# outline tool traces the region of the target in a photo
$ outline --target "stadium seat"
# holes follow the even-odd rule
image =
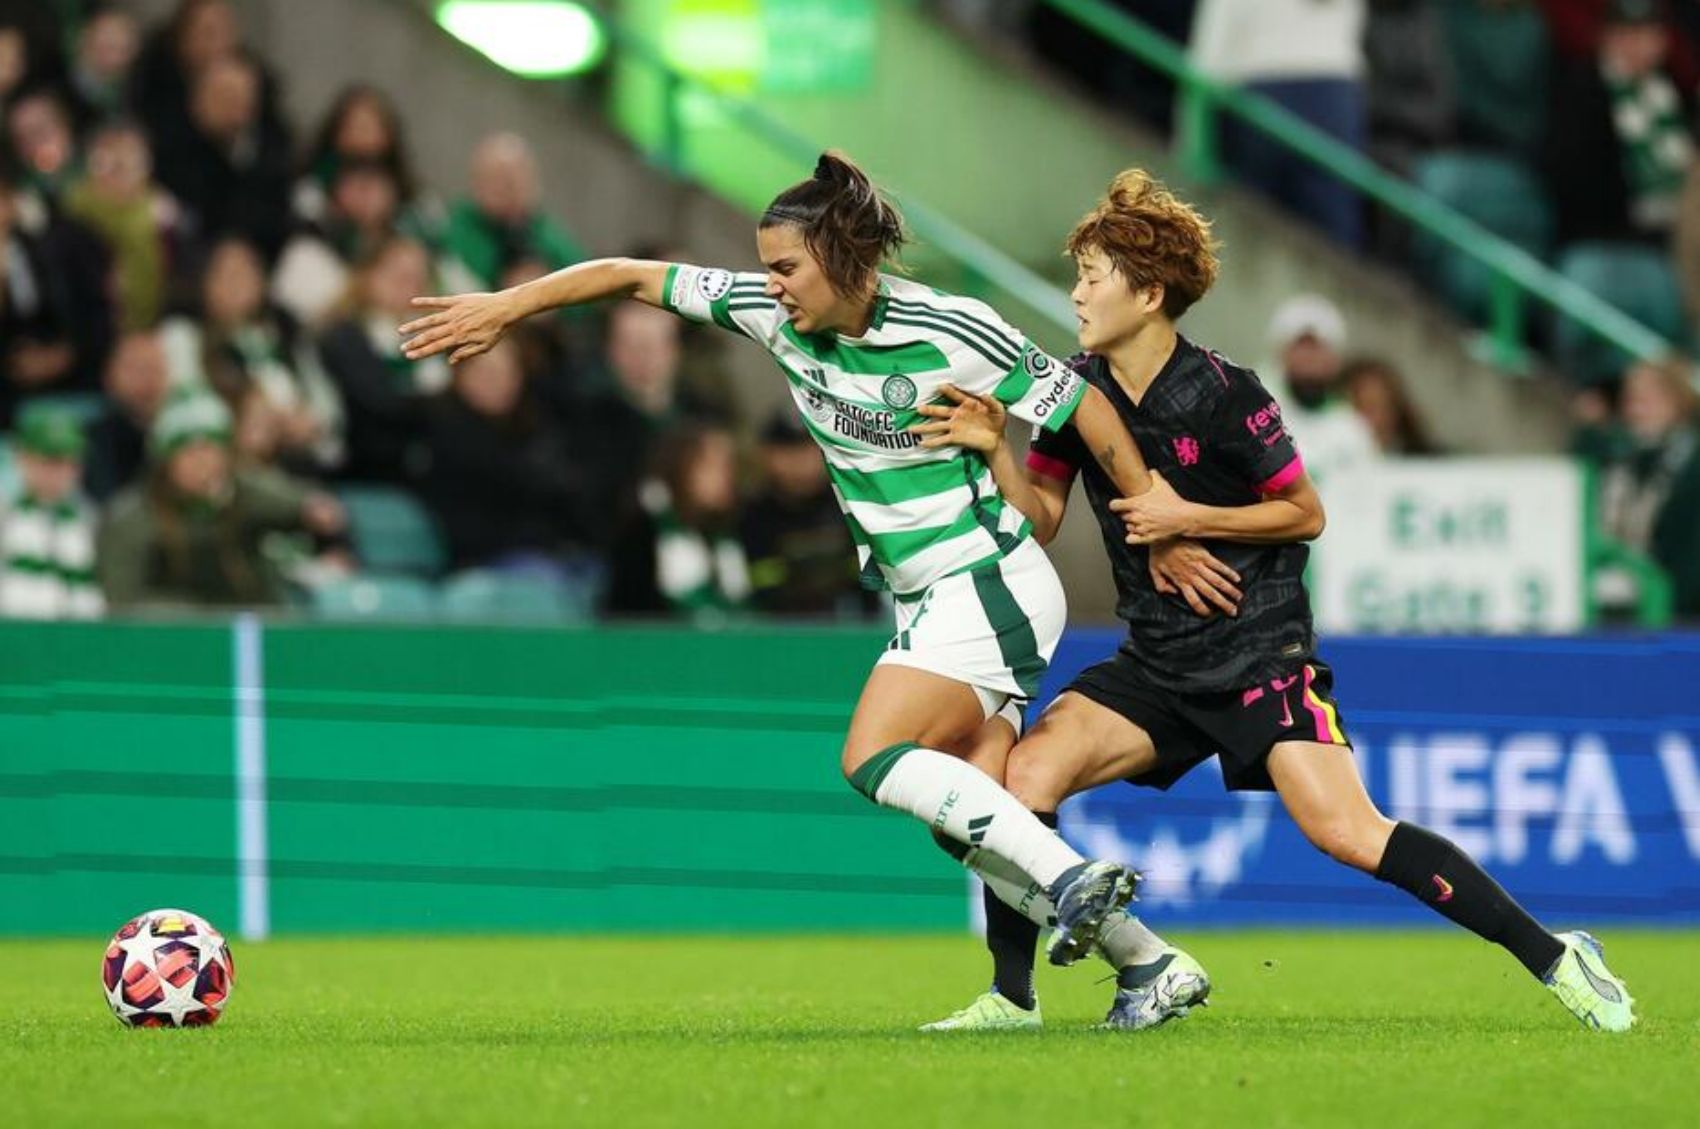
[[[426,582],[407,576],[358,575],[347,579],[331,581],[311,587],[309,594],[310,607],[314,617],[327,620],[410,621],[428,621],[436,608],[432,590]]]
[[[492,570],[474,569],[456,574],[444,581],[439,590],[438,609],[443,619],[462,622],[548,625],[588,619],[591,609],[589,603],[567,585],[555,580],[532,575],[511,575]]]
[[[1539,181],[1530,169],[1513,158],[1478,152],[1440,151],[1419,159],[1413,169],[1413,178],[1420,188],[1497,235],[1537,257],[1546,255],[1553,237],[1552,210]],[[1492,271],[1480,263],[1420,230],[1413,235],[1412,254],[1418,270],[1461,314],[1485,322],[1490,308]]]
[[[1560,273],[1675,343],[1680,349],[1687,340],[1679,283],[1667,253],[1657,248],[1633,243],[1589,242],[1566,247],[1557,264]],[[1581,325],[1567,318],[1558,318],[1554,330],[1554,352],[1561,370],[1585,384],[1617,379],[1630,359],[1623,351],[1587,332]]]
[[[1536,5],[1485,4],[1478,0],[1445,0],[1441,6],[1445,38],[1453,69],[1459,133],[1466,142],[1482,144],[1527,158],[1534,157],[1544,132],[1550,48],[1548,31],[1541,12]]]
[[[363,568],[380,573],[402,573],[434,577],[442,571],[446,562],[446,550],[434,519],[421,503],[405,491],[391,487],[374,485],[352,485],[339,488],[337,492],[347,511],[355,552]]]

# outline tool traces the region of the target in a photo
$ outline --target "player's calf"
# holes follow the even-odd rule
[[[1407,891],[1436,912],[1512,953],[1536,978],[1545,978],[1565,953],[1565,943],[1544,929],[1524,908],[1467,855],[1449,841],[1416,825],[1402,822],[1395,827],[1374,873],[1376,878]]]

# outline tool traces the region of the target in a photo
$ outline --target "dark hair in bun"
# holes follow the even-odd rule
[[[861,169],[837,150],[822,153],[811,177],[790,187],[776,196],[759,221],[761,229],[789,224],[801,230],[806,248],[817,259],[835,291],[848,298],[870,292],[881,263],[898,252],[906,240],[902,216],[894,205],[879,192]]]

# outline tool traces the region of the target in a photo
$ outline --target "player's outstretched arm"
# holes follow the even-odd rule
[[[1146,495],[1112,501],[1111,508],[1121,515],[1128,529],[1128,543],[1145,544],[1172,537],[1227,540],[1263,544],[1283,543],[1312,540],[1321,534],[1326,522],[1322,503],[1308,475],[1301,473],[1290,482],[1251,505],[1232,507],[1208,506],[1183,500],[1159,475],[1153,475],[1156,484]]]
[[[402,351],[412,361],[449,351],[451,364],[481,354],[493,347],[516,321],[547,310],[611,298],[631,298],[660,307],[669,263],[625,258],[608,258],[580,263],[515,287],[495,292],[413,298],[414,307],[434,311],[402,325],[398,331],[407,338]]]
[[[995,396],[974,394],[948,384],[939,388],[950,404],[923,404],[916,410],[930,421],[908,429],[923,436],[921,447],[932,449],[951,445],[979,452],[985,457],[1001,495],[1032,523],[1034,538],[1042,545],[1048,544],[1056,535],[1067,507],[1069,484],[1035,475],[1019,466],[1004,433],[1008,416],[1004,405]]]

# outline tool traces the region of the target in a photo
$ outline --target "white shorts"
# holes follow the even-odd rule
[[[1061,635],[1066,618],[1066,595],[1047,555],[1037,543],[1027,538],[1002,560],[971,571],[945,577],[921,592],[896,600],[897,632],[877,662],[918,668],[966,684],[977,693],[987,718],[999,712],[1013,699],[1023,704],[1036,694]]]

